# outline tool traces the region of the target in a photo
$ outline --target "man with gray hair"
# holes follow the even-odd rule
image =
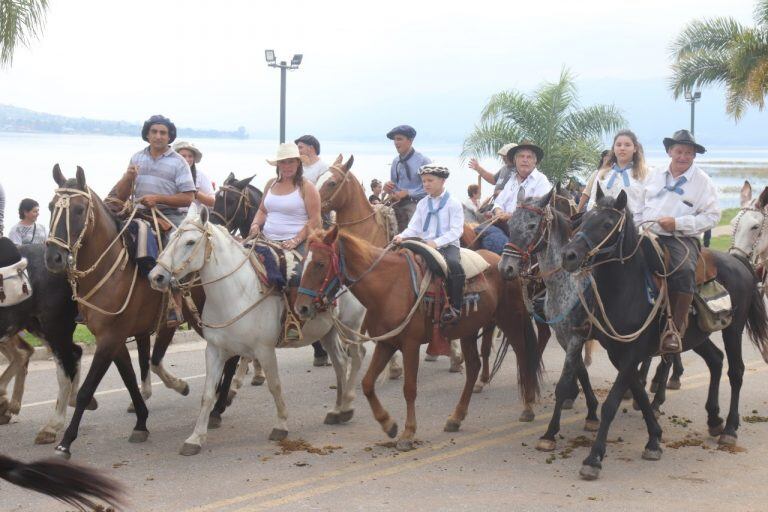
[[[515,173],[514,162],[510,160],[507,156],[510,150],[518,145],[514,143],[508,143],[501,147],[497,153],[501,158],[504,165],[494,174],[483,168],[475,158],[470,159],[468,166],[477,172],[479,176],[489,183],[495,185],[493,197],[496,197],[504,188],[511,175]]]

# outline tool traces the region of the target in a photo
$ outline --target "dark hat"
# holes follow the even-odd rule
[[[298,143],[302,143],[308,146],[312,146],[315,150],[316,155],[320,155],[320,144],[317,138],[311,135],[303,135],[295,140],[294,143],[298,145]]]
[[[149,130],[152,125],[159,124],[166,126],[169,131],[169,143],[172,143],[176,138],[177,132],[175,124],[169,119],[161,115],[154,115],[144,122],[141,133],[143,141],[149,142],[148,138]]]
[[[434,164],[427,164],[420,167],[419,171],[419,175],[433,175],[440,178],[446,179],[449,177],[450,173],[449,169],[446,167]]]
[[[697,143],[693,135],[688,130],[682,129],[674,133],[671,138],[663,138],[663,144],[667,152],[673,145],[680,144],[689,145],[694,147],[696,153],[702,154],[706,152],[705,147]]]
[[[531,141],[527,140],[523,140],[516,146],[510,149],[507,154],[507,159],[513,160],[515,155],[519,150],[526,149],[533,151],[536,154],[538,162],[541,162],[544,156],[544,151],[538,146]]]
[[[393,140],[396,135],[402,135],[411,140],[415,138],[417,132],[414,128],[408,125],[401,125],[394,128],[387,133],[386,137]]]

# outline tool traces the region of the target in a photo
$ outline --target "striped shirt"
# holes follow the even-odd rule
[[[135,199],[148,195],[172,195],[185,192],[194,192],[196,189],[189,166],[184,158],[177,153],[170,147],[157,159],[151,156],[149,146],[133,156],[130,161],[130,165],[135,165],[139,167],[138,173],[135,184]],[[160,205],[160,210],[164,212],[168,211],[185,212],[187,208],[174,208]]]

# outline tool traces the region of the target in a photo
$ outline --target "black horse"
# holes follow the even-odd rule
[[[641,331],[632,341],[620,342],[598,330],[597,338],[608,353],[610,360],[618,370],[618,375],[601,409],[601,424],[594,444],[580,471],[582,478],[591,480],[597,478],[602,467],[601,462],[605,454],[608,430],[626,389],[630,388],[643,413],[649,436],[643,455],[644,459],[659,460],[662,451],[660,445],[662,430],[654,414],[646,392],[639,379],[638,364],[657,353],[662,325],[661,313],[652,318],[654,309],[647,296],[649,271],[658,267],[647,240],[641,240],[627,207],[627,195],[622,191],[616,198],[605,196],[598,190],[596,207],[584,215],[580,229],[563,250],[563,267],[570,272],[580,271],[584,266],[591,265],[598,295],[596,303],[604,308],[604,315],[597,307],[596,318],[606,330],[615,329],[614,335],[626,335]],[[683,338],[683,350],[693,349],[704,359],[710,371],[710,381],[706,406],[710,436],[720,435],[719,444],[735,445],[739,423],[738,405],[744,370],[741,342],[745,326],[754,344],[765,354],[768,349],[768,318],[762,296],[757,286],[754,272],[747,261],[724,253],[713,252],[717,268],[717,279],[729,292],[733,306],[733,322],[721,332],[729,364],[728,374],[731,387],[731,400],[729,413],[724,425],[720,414],[718,394],[724,356],[692,318]],[[644,247],[634,250],[641,242]]]

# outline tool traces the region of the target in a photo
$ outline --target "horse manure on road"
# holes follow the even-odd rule
[[[750,416],[743,416],[742,420],[748,423],[757,423],[768,422],[768,416],[752,415]]]
[[[300,438],[296,439],[283,439],[277,444],[281,447],[282,454],[286,454],[298,451],[302,451],[319,455],[327,455],[335,452],[334,451],[344,448],[341,446],[326,445],[321,448],[315,447],[306,441]]]
[[[681,440],[668,442],[664,444],[667,448],[678,449],[684,447],[689,447],[704,446],[704,439],[699,437],[692,436],[688,436]]]

